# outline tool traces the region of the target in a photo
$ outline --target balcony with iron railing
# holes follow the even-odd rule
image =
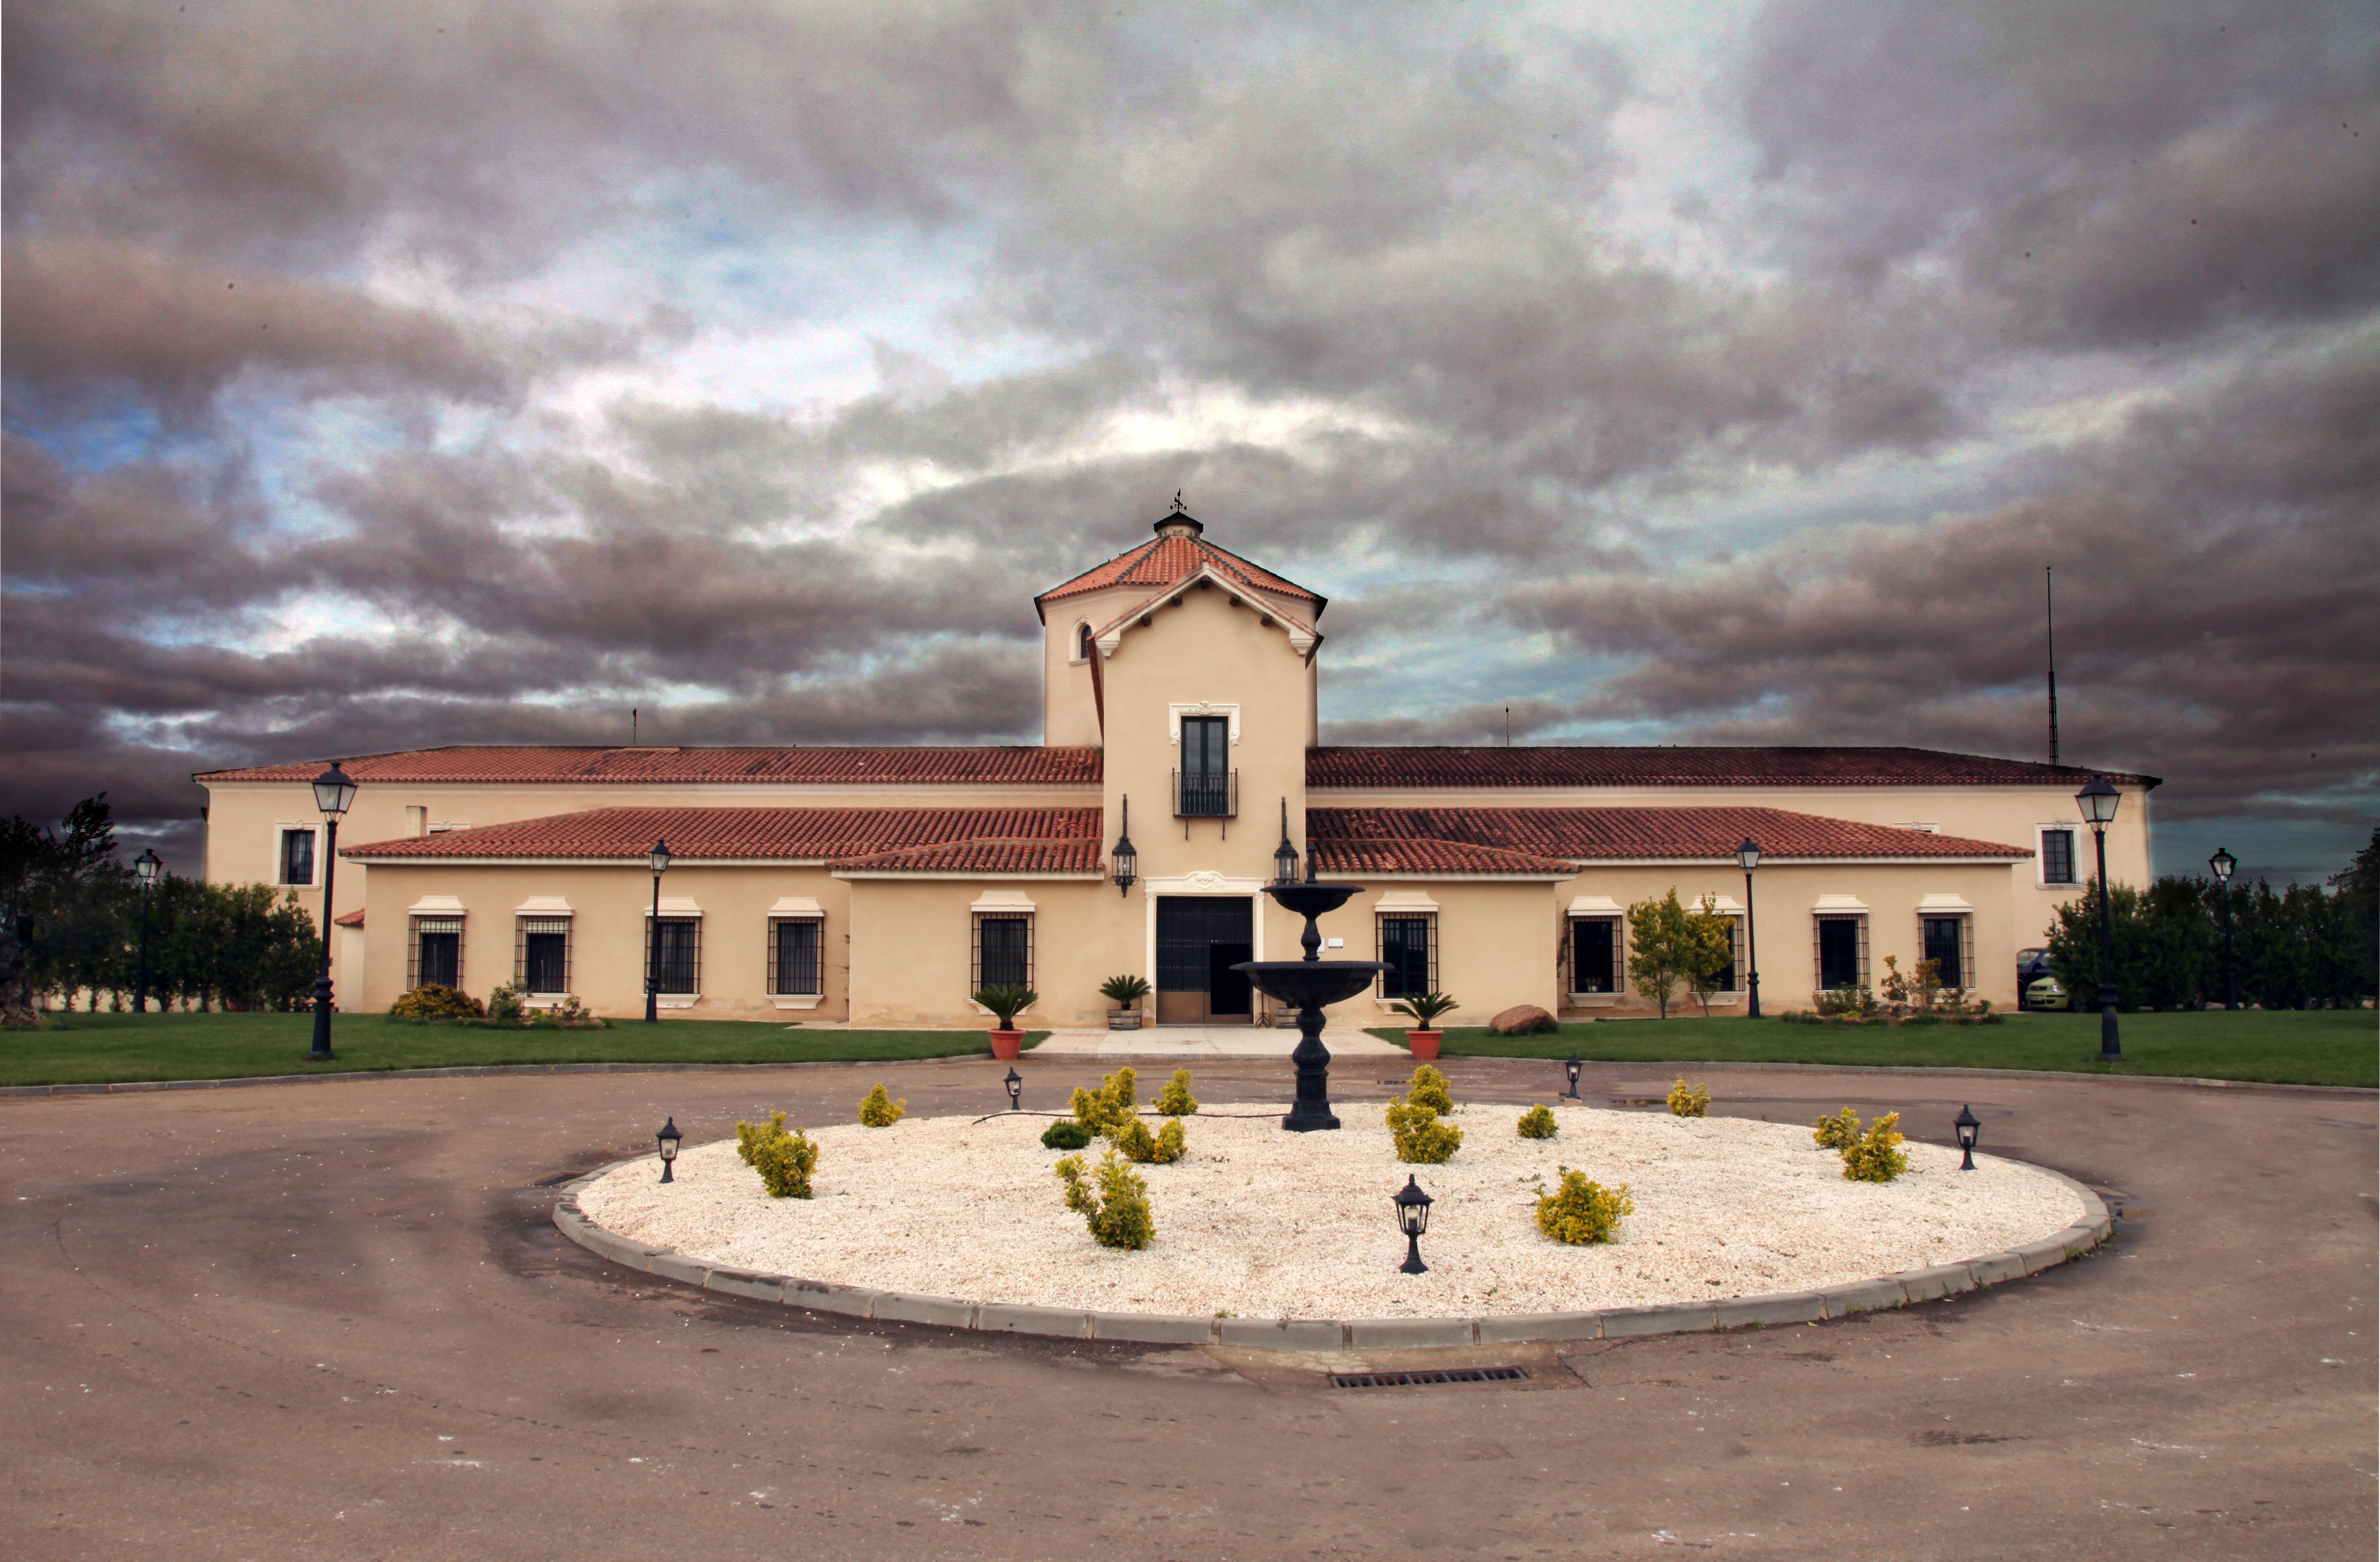
[[[1172,772],[1175,818],[1236,818],[1237,810],[1237,775],[1236,770],[1225,772]]]

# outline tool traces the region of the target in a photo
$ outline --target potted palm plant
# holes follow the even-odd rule
[[[1405,1032],[1412,1056],[1417,1061],[1435,1061],[1439,1056],[1442,1033],[1434,1024],[1440,1016],[1459,1007],[1459,1000],[1443,993],[1430,992],[1393,1003],[1389,1006],[1393,1011],[1407,1015],[1416,1021],[1418,1027]]]
[[[1150,993],[1150,984],[1147,980],[1135,975],[1119,975],[1110,979],[1099,988],[1100,994],[1119,1007],[1109,1015],[1110,1031],[1128,1031],[1141,1029],[1142,1018],[1138,1006]]]
[[[974,995],[974,1002],[993,1013],[997,1023],[990,1033],[993,1055],[996,1060],[1014,1060],[1020,1056],[1024,1032],[1014,1025],[1015,1016],[1038,1000],[1038,993],[1022,984],[996,984],[987,986]]]

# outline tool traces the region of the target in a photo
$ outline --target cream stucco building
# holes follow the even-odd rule
[[[1625,907],[1650,895],[1711,896],[1737,927],[1738,967],[1714,1007],[1742,1011],[1746,885],[1734,852],[1747,836],[1765,848],[1751,908],[1764,1007],[1806,1007],[1819,988],[1936,957],[1982,996],[2014,1003],[2016,950],[2041,942],[2058,903],[2081,894],[2092,841],[2073,800],[2089,770],[1900,748],[1322,748],[1318,741],[1323,598],[1207,541],[1200,522],[1177,512],[1147,542],[1035,599],[1044,628],[1044,745],[1011,748],[446,748],[343,759],[360,788],[341,831],[334,971],[345,1007],[380,1010],[417,982],[443,979],[480,995],[504,982],[615,1015],[642,1012],[648,969],[658,970],[664,1013],[889,1026],[981,1024],[969,995],[990,980],[1023,979],[1040,994],[1032,1024],[1099,1023],[1108,976],[1148,977],[1159,1023],[1266,1019],[1230,964],[1295,956],[1297,929],[1262,896],[1282,837],[1324,877],[1364,886],[1323,928],[1344,956],[1390,960],[1391,976],[1333,1019],[1381,1024],[1402,989],[1451,992],[1463,1024],[1522,1002],[1574,1016],[1634,1013],[1649,1003],[1624,977]],[[307,787],[320,763],[208,773],[207,874],[217,881],[285,883],[321,915],[322,827]],[[2150,873],[2146,776],[2107,773],[2123,799],[2107,844],[2112,879],[2142,885]],[[656,919],[647,853],[658,838],[672,850]],[[1118,889],[1115,848],[1127,830],[1138,858],[1134,884]]]

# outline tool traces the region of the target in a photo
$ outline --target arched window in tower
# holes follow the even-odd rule
[[[1079,661],[1087,661],[1091,658],[1094,643],[1094,630],[1090,624],[1085,622],[1077,625],[1075,632],[1075,658]]]

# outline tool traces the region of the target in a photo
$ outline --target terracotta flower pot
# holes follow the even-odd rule
[[[1020,1057],[1024,1032],[1020,1030],[992,1029],[990,1033],[994,1060],[1012,1061]]]
[[[1417,1030],[1405,1031],[1412,1058],[1421,1062],[1434,1062],[1439,1057],[1443,1031],[1436,1030]]]

